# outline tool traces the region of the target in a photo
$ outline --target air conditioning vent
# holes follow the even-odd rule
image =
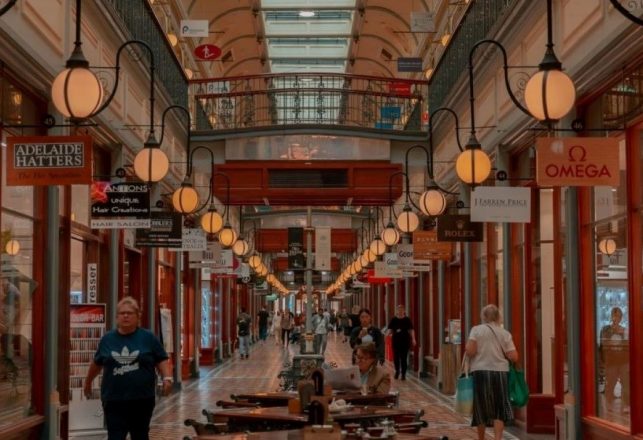
[[[348,187],[348,169],[306,169],[304,170],[269,170],[269,188],[344,188]]]

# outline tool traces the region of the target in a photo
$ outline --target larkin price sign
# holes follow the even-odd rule
[[[537,176],[537,182],[539,186],[619,186],[619,149],[618,140],[613,138],[539,138],[537,142],[537,156],[536,160]]]
[[[90,184],[92,179],[92,138],[88,136],[31,136],[27,137],[8,137],[7,142],[7,165],[6,172],[7,186],[53,185]]]

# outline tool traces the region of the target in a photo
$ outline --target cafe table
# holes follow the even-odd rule
[[[308,423],[308,414],[303,413],[290,413],[287,407],[263,407],[255,408],[243,407],[237,408],[224,409],[210,413],[209,417],[216,418],[218,422],[226,422],[231,431],[272,431],[282,429],[296,429],[301,428]],[[340,412],[331,412],[331,416],[334,422],[338,423],[342,426],[347,423],[357,423],[367,427],[380,420],[404,417],[416,417],[415,411],[377,406],[354,406]]]
[[[399,392],[373,394],[363,395],[357,392],[334,392],[332,396],[336,399],[342,399],[353,405],[376,405],[383,406],[392,405],[397,407],[399,402]],[[231,399],[235,401],[245,401],[257,404],[262,407],[287,406],[289,400],[297,398],[298,392],[268,392],[260,393],[250,393],[231,395]]]
[[[192,437],[193,440],[303,440],[304,437],[303,430],[299,429],[297,430],[290,430],[250,433],[242,433],[222,435],[202,435]],[[403,434],[399,433],[393,438],[396,440],[435,440],[435,437],[421,434]]]

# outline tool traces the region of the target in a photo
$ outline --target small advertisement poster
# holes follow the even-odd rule
[[[139,228],[150,228],[150,220],[149,187],[146,183],[93,181],[90,190],[91,204],[91,219],[90,226],[94,229],[116,229]]]
[[[448,242],[483,242],[483,227],[484,223],[480,222],[471,222],[469,215],[443,215],[438,218],[438,225],[437,232],[439,241]]]
[[[83,383],[89,366],[100,339],[104,335],[106,327],[106,304],[70,304],[70,374],[69,431],[73,433],[83,433],[84,435],[104,433],[103,410],[100,398],[100,386],[102,377],[99,375],[94,381],[92,387],[92,393],[89,399],[83,394]]]
[[[429,263],[434,260],[450,260],[452,256],[452,244],[448,242],[438,242],[437,232],[434,229],[429,231],[417,231],[413,232],[413,256],[415,264],[424,264]]]
[[[302,269],[305,265],[305,260],[303,250],[303,239],[304,233],[303,228],[298,227],[292,228],[288,228],[288,269]]]
[[[147,247],[180,248],[182,243],[182,225],[183,219],[181,213],[169,212],[151,212],[151,223],[149,229],[137,229],[136,234],[136,247]]]
[[[21,186],[90,184],[92,179],[92,138],[88,136],[20,136],[20,137],[7,137],[7,153],[6,182],[8,186]]]

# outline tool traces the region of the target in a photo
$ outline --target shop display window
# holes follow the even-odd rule
[[[72,206],[71,213],[71,220],[82,225],[89,226],[90,212],[90,189],[89,185],[71,185],[71,202]]]
[[[620,142],[620,165],[621,177],[619,187],[596,187],[592,189],[592,221],[595,278],[594,278],[596,326],[595,330],[597,375],[596,381],[597,387],[597,415],[613,423],[629,427],[630,423],[630,364],[628,286],[628,244],[626,211],[627,205],[626,162],[625,141]]]

